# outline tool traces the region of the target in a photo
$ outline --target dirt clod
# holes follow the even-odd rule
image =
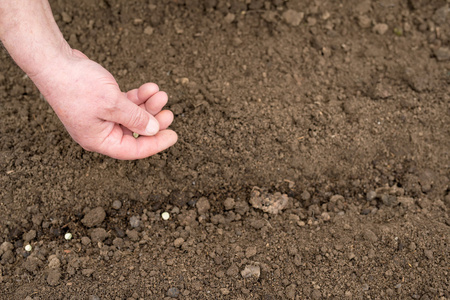
[[[84,217],[81,221],[86,227],[92,227],[100,225],[104,220],[106,216],[106,214],[105,210],[101,207],[97,207],[89,211]]]

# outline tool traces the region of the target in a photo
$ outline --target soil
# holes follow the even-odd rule
[[[450,113],[450,18],[448,1],[353,0],[341,1],[184,0],[142,1],[110,0],[81,2],[51,1],[54,16],[69,43],[111,71],[124,91],[148,81],[157,82],[169,95],[168,108],[175,113],[173,128],[181,137],[174,147],[150,158],[137,161],[120,161],[82,150],[71,138],[33,84],[2,50],[1,54],[0,97],[0,299],[312,299],[450,299],[450,191],[449,187]],[[161,213],[168,212],[171,218],[162,220]],[[24,251],[29,243],[33,250]]]

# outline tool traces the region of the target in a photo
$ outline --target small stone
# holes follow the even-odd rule
[[[301,195],[301,199],[304,201],[306,201],[310,200],[311,196],[309,192],[307,191],[303,191]]]
[[[362,28],[369,28],[371,26],[372,22],[370,18],[364,15],[360,15],[362,16],[358,16],[358,25]]]
[[[66,12],[62,12],[61,14],[62,20],[66,23],[70,23],[72,21],[72,17],[67,13]]]
[[[388,28],[389,28],[387,24],[382,23],[378,23],[380,24],[376,24],[373,28],[373,31],[378,34],[381,35],[385,34],[387,32]]]
[[[119,200],[114,200],[111,206],[113,209],[118,210],[122,207],[122,202]]]
[[[311,298],[314,299],[320,299],[322,298],[322,294],[319,290],[315,289],[314,289],[311,294]]]
[[[295,299],[296,292],[296,288],[297,288],[296,284],[289,284],[291,285],[287,286],[285,290],[286,296],[289,299]]]
[[[256,265],[246,265],[244,269],[244,270],[241,271],[241,276],[244,278],[248,278],[252,277],[259,278],[260,276],[260,266]]]
[[[233,277],[238,275],[239,271],[239,270],[236,264],[233,264],[227,269],[226,274],[228,276]]]
[[[48,285],[53,286],[59,285],[58,284],[61,277],[61,273],[59,269],[50,269],[48,273],[47,280]]]
[[[86,246],[87,244],[88,246],[91,242],[91,239],[89,237],[83,236],[81,239],[81,243]]]
[[[167,292],[167,296],[171,298],[178,298],[178,297],[180,293],[179,289],[175,287],[170,287],[172,288],[169,288]]]
[[[431,250],[424,250],[424,253],[426,257],[430,260],[433,260],[434,258],[433,251]]]
[[[233,198],[227,198],[224,202],[225,211],[226,210],[232,210],[234,208],[235,204],[235,202]]]
[[[439,48],[434,50],[434,54],[437,60],[440,61],[445,61],[450,60],[450,48],[445,47],[441,47]]]
[[[144,34],[148,35],[152,35],[154,31],[154,28],[150,27],[152,26],[147,26],[146,28],[145,26],[144,33]]]
[[[105,210],[101,207],[97,207],[89,211],[84,217],[81,221],[86,227],[94,227],[101,224],[104,220],[106,216],[106,214]]]
[[[231,23],[235,20],[235,15],[231,13],[229,13],[225,16],[224,20],[225,22],[230,24]]]
[[[133,24],[137,26],[138,25],[144,24],[143,23],[143,19],[137,18],[136,17],[133,21]]]
[[[225,288],[221,288],[220,290],[223,296],[224,295],[228,295],[230,293],[229,289]]]
[[[381,196],[381,201],[382,199],[383,204],[389,207],[392,207],[398,204],[398,201],[396,196],[394,195],[386,195],[386,194]]]
[[[282,16],[286,23],[292,26],[298,26],[301,22],[303,20],[304,14],[303,12],[298,12],[294,10],[290,9],[289,9],[283,13]]]
[[[181,238],[177,238],[174,242],[174,246],[177,248],[181,247],[185,241],[184,239],[180,237]]]
[[[141,221],[140,216],[132,216],[130,219],[130,224],[133,228],[137,228],[140,227],[141,223]]]
[[[81,271],[82,275],[83,275],[87,277],[89,277],[96,271],[93,269],[84,269]]]
[[[234,47],[236,47],[240,46],[243,42],[239,37],[235,37],[234,39],[233,37],[232,43]]]
[[[312,26],[316,25],[317,21],[317,19],[313,17],[309,17],[308,16],[307,21],[308,26]]]
[[[256,255],[257,254],[257,250],[256,247],[252,246],[251,246],[247,248],[245,252],[245,256],[248,258],[250,258]]]
[[[210,208],[210,204],[208,199],[206,197],[202,197],[197,201],[196,205],[197,209],[199,215],[203,215],[207,213],[208,212]]]
[[[321,215],[322,220],[325,221],[329,221],[331,218],[332,217],[328,214],[330,213],[325,212],[324,211]]]
[[[103,228],[94,228],[90,233],[91,240],[95,243],[99,242],[103,242],[106,238],[107,237],[107,233],[105,229]]]
[[[90,295],[88,299],[89,300],[100,300],[100,298],[98,296],[94,295]]]
[[[126,234],[130,240],[135,242],[139,240],[139,233],[135,230],[128,230],[127,229]]]
[[[35,239],[36,235],[36,231],[35,230],[31,230],[29,231],[23,235],[23,238],[24,242],[28,242],[34,239]]]
[[[373,243],[377,242],[378,238],[374,232],[370,230],[369,231],[368,229],[364,231],[364,235],[365,239]]]
[[[368,291],[369,289],[369,288],[368,284],[363,284],[362,287],[363,292],[364,291]]]
[[[377,197],[377,193],[374,191],[373,190],[369,191],[366,195],[366,200],[369,202],[373,200]]]

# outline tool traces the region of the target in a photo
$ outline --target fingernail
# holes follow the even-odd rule
[[[146,131],[147,135],[152,135],[150,136],[157,134],[159,130],[159,124],[157,120],[153,118],[151,118],[146,128]]]

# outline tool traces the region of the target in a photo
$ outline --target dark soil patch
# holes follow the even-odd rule
[[[151,80],[169,94],[168,108],[175,113],[173,128],[181,139],[172,149],[140,161],[119,161],[85,151],[73,142],[32,83],[5,54],[1,52],[0,97],[0,281],[1,299],[161,299],[165,297],[184,299],[319,299],[324,298],[449,299],[450,246],[449,193],[450,106],[449,13],[447,1],[344,1],[263,1],[183,0],[147,1],[104,0],[98,4],[85,0],[75,4],[51,0],[53,11],[60,27],[70,44],[111,71],[125,91]],[[288,205],[275,216],[249,204],[257,190],[263,207],[288,198]],[[161,212],[169,212],[172,218],[163,222]],[[63,238],[68,231],[74,236],[69,242]],[[30,253],[23,249],[28,243],[34,248]]]

